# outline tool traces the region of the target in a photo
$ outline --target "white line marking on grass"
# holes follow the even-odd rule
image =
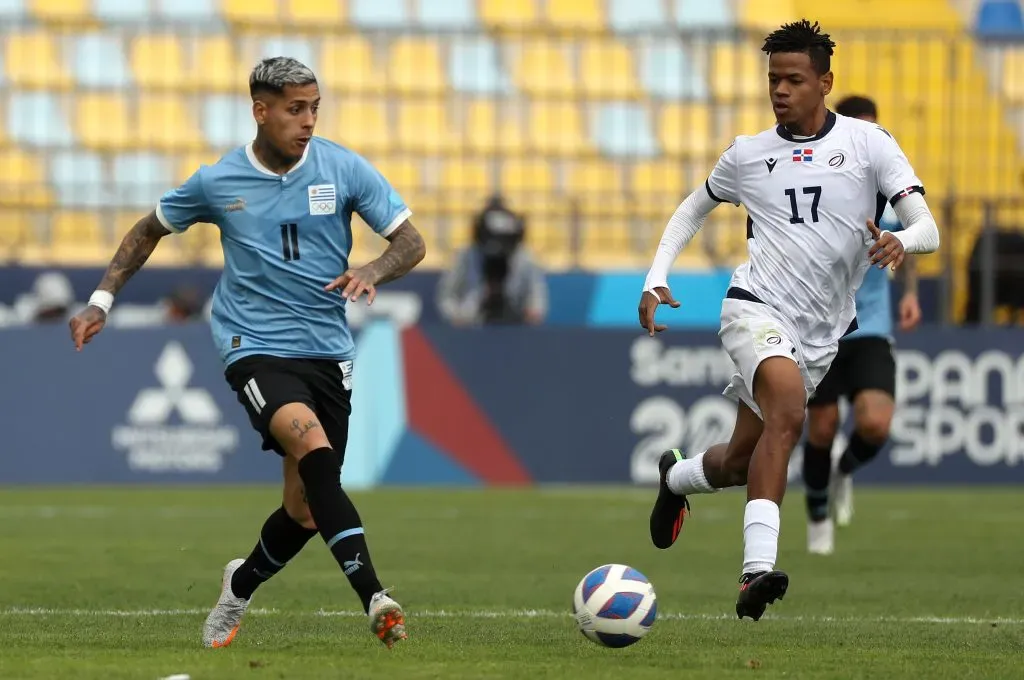
[[[895,623],[899,624],[918,623],[945,625],[980,625],[985,624],[1024,625],[1024,618],[986,617],[892,616],[790,616],[769,614],[770,619],[788,622],[805,623]],[[120,610],[112,609],[85,609],[22,607],[0,609],[0,616],[47,616],[128,618],[194,616],[207,615],[210,610],[197,608]],[[509,610],[411,610],[407,613],[412,617],[427,619],[478,618],[484,619],[571,618],[570,612],[539,609]],[[348,618],[365,618],[363,611],[348,610],[290,611],[264,608],[248,610],[254,615],[288,615]],[[734,616],[730,614],[686,613],[659,613],[658,619],[706,621],[733,620]]]

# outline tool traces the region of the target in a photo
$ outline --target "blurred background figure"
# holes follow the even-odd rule
[[[31,307],[31,320],[36,323],[57,323],[66,321],[70,315],[75,302],[74,290],[67,276],[61,272],[52,271],[41,274],[37,279],[29,296]]]
[[[471,244],[456,256],[452,267],[443,274],[438,284],[437,301],[442,316],[451,323],[458,326],[485,324],[541,324],[548,312],[548,292],[544,271],[532,258],[523,243],[526,231],[524,218],[507,208],[501,195],[495,193],[473,220]]]

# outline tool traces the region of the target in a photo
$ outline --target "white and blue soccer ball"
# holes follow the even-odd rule
[[[574,595],[573,612],[579,629],[589,640],[604,646],[617,648],[632,645],[646,635],[655,621],[657,609],[656,595],[653,586],[641,572],[629,566],[618,564],[607,564],[592,570],[579,582]]]

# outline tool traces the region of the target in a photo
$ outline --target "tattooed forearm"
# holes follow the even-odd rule
[[[426,251],[425,244],[421,235],[411,223],[406,221],[392,234],[389,240],[389,246],[381,256],[367,265],[375,274],[374,279],[377,284],[383,284],[397,279],[403,276],[413,269],[424,258]]]
[[[303,426],[298,419],[293,419],[290,429],[296,433],[301,440],[309,431],[320,427],[318,422],[310,418]]]
[[[126,234],[112,259],[98,288],[116,295],[123,286],[143,265],[154,250],[159,240],[170,233],[162,226],[154,211],[141,220]]]

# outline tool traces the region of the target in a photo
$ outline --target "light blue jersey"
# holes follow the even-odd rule
[[[201,167],[184,184],[162,196],[156,213],[164,227],[181,233],[197,222],[213,223],[220,229],[225,266],[213,297],[211,325],[214,341],[225,364],[256,353],[289,358],[326,358],[340,361],[353,359],[354,343],[346,320],[345,303],[338,291],[327,293],[323,287],[346,271],[352,243],[351,216],[356,211],[377,234],[388,236],[412,214],[390,184],[362,156],[322,138],[312,137],[300,162],[283,176],[264,167],[253,154],[251,144],[232,151],[214,165]]]
[[[843,340],[864,337],[879,337],[893,339],[893,313],[891,301],[891,278],[889,269],[882,270],[875,266],[870,266],[865,273],[863,281],[856,294],[855,301],[858,330],[844,337]],[[903,229],[891,206],[887,204],[878,225],[881,230],[895,232]]]

